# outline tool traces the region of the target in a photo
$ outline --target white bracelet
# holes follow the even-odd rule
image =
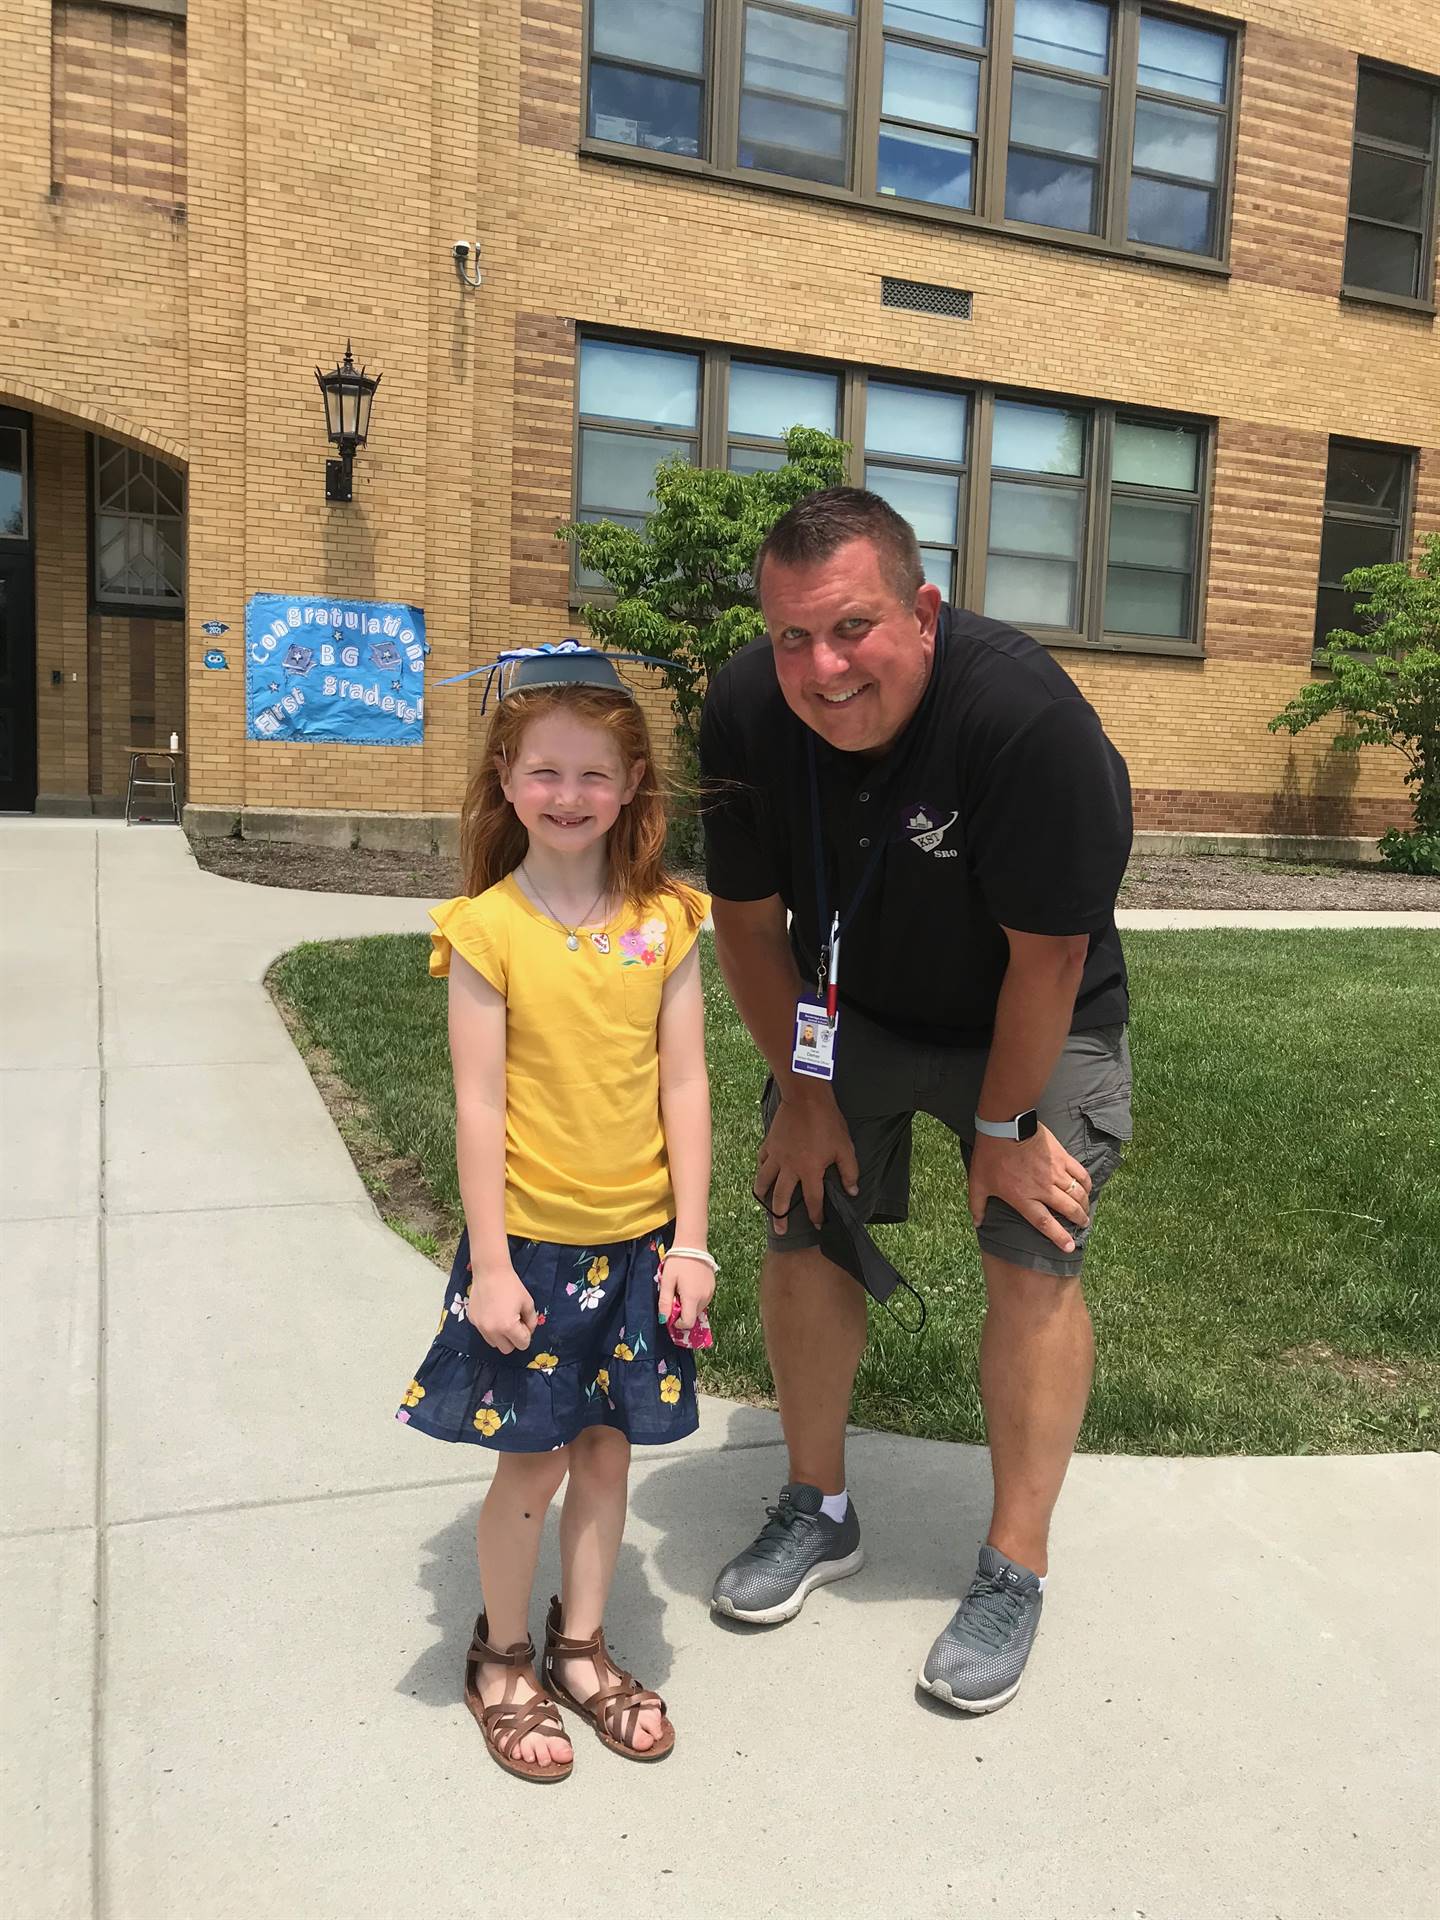
[[[679,1245],[667,1249],[665,1258],[682,1257],[695,1259],[708,1266],[714,1276],[718,1277],[719,1267],[714,1257],[707,1250]]]

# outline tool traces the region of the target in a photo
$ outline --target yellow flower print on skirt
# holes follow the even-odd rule
[[[506,1451],[537,1454],[566,1446],[590,1426],[608,1425],[638,1445],[666,1444],[693,1431],[698,1421],[694,1360],[658,1325],[659,1249],[673,1238],[672,1225],[632,1240],[584,1247],[510,1239],[511,1264],[535,1305],[535,1328],[529,1349],[503,1353],[488,1344],[466,1314],[469,1238],[463,1236],[442,1303],[443,1319],[395,1417],[435,1437]]]

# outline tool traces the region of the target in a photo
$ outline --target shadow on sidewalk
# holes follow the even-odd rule
[[[429,1620],[440,1634],[397,1683],[396,1690],[428,1706],[451,1709],[463,1698],[463,1665],[481,1600],[475,1554],[475,1530],[480,1504],[477,1500],[424,1544],[416,1584],[432,1596],[434,1604]],[[627,1543],[622,1545],[606,1621],[607,1638],[613,1657],[651,1686],[661,1687],[671,1671],[671,1655],[663,1630],[664,1604],[650,1589],[642,1549]],[[544,1621],[550,1595],[559,1591],[558,1495],[547,1521],[535,1582],[531,1627],[538,1650],[543,1650]]]
[[[648,1545],[630,1539],[622,1546],[605,1627],[613,1656],[650,1686],[662,1689],[672,1672],[672,1650],[714,1629],[744,1634],[767,1631],[709,1616],[708,1603],[715,1575],[760,1529],[785,1473],[784,1449],[775,1443],[773,1416],[747,1408],[730,1413],[726,1446],[716,1451],[635,1449],[630,1492],[630,1518],[654,1534]],[[981,1449],[862,1432],[850,1440],[850,1475],[861,1518],[867,1565],[832,1591],[841,1605],[933,1600],[938,1612],[950,1608],[973,1570],[975,1552],[988,1524],[991,1495],[988,1455]],[[469,1499],[453,1520],[424,1543],[416,1585],[432,1598],[429,1621],[438,1636],[397,1682],[397,1691],[433,1708],[452,1709],[461,1699],[463,1664],[479,1603],[474,1530],[480,1501]],[[558,1497],[546,1527],[536,1579],[531,1628],[540,1644],[546,1606],[559,1580]]]
[[[991,1493],[988,1455],[981,1449],[864,1433],[848,1440],[850,1483],[860,1516],[867,1565],[832,1590],[839,1600],[861,1603],[932,1599],[949,1605],[973,1571],[976,1547],[988,1527]],[[659,1532],[650,1554],[663,1586],[707,1606],[718,1569],[753,1539],[765,1522],[767,1505],[775,1503],[786,1469],[783,1446],[743,1446],[743,1424],[736,1418],[730,1426],[731,1445],[714,1453],[694,1453],[661,1462],[631,1478],[631,1514]],[[755,1632],[739,1623],[720,1622],[736,1632]]]

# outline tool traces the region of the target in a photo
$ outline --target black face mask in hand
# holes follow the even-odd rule
[[[824,1175],[824,1210],[820,1232],[820,1250],[828,1260],[849,1274],[902,1328],[913,1335],[920,1335],[926,1323],[927,1309],[924,1300],[875,1244],[850,1195],[846,1191],[833,1164]],[[909,1294],[919,1312],[913,1324],[897,1315],[889,1304],[892,1294],[901,1289]],[[757,1194],[752,1195],[771,1217],[776,1218],[766,1199]]]

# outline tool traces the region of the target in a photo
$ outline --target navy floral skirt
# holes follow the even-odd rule
[[[682,1438],[698,1427],[694,1356],[674,1344],[658,1321],[659,1267],[673,1229],[666,1227],[634,1240],[582,1248],[510,1237],[509,1248],[514,1270],[534,1300],[539,1320],[527,1351],[501,1355],[465,1317],[470,1273],[468,1230],[460,1237],[437,1333],[396,1414],[398,1420],[440,1439],[472,1443],[505,1452],[536,1453],[563,1447],[592,1425],[613,1427],[638,1445],[662,1444]]]

